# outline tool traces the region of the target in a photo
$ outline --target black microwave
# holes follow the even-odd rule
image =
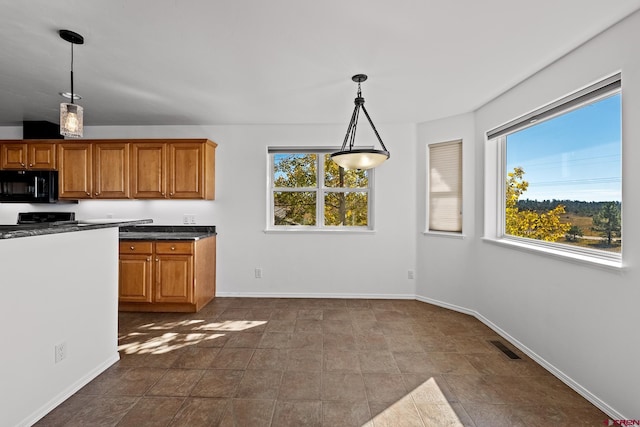
[[[13,170],[0,170],[0,202],[27,203],[54,203],[58,201],[58,171]]]

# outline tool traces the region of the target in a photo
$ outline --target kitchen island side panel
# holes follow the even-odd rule
[[[0,301],[0,317],[3,327],[3,350],[0,356],[0,376],[2,383],[0,390],[0,427],[31,425],[119,359],[117,343],[118,227],[76,232],[0,240],[0,279],[2,294]],[[56,346],[62,347],[66,357],[56,363]]]

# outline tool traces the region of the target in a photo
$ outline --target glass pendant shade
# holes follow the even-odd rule
[[[59,34],[62,39],[70,43],[71,47],[71,63],[70,76],[71,90],[68,94],[68,96],[63,93],[61,95],[69,98],[71,103],[60,103],[60,134],[67,137],[79,138],[83,136],[83,107],[74,103],[74,99],[80,99],[81,97],[74,93],[73,52],[73,48],[74,44],[84,44],[84,38],[79,34],[69,30],[60,30]]]
[[[78,138],[83,136],[83,108],[77,104],[67,103],[60,103],[60,134],[67,137],[74,137]]]
[[[340,151],[331,154],[331,159],[337,164],[344,169],[349,169],[364,170],[374,168],[380,165],[390,157],[390,153],[386,148],[371,119],[364,105],[364,99],[362,96],[360,83],[366,80],[367,76],[363,74],[359,74],[352,77],[353,81],[358,83],[357,96],[354,101],[355,107]],[[354,148],[356,132],[360,111],[364,112],[365,116],[383,150],[378,150],[371,148]]]
[[[353,169],[364,170],[374,168],[380,165],[389,158],[389,152],[387,151],[368,149],[354,149],[347,151],[340,151],[332,154],[331,157],[334,162],[344,169]]]

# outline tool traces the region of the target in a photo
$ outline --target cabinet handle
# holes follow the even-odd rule
[[[96,191],[95,196],[99,196],[100,194],[101,193],[97,192]]]
[[[150,262],[151,260],[151,259],[149,256],[147,259],[147,262]]]
[[[21,167],[25,167],[25,164],[24,163],[20,163]]]
[[[157,262],[159,262],[159,259],[157,258],[154,260]]]
[[[175,251],[175,246],[172,246],[171,249],[173,251]]]
[[[34,166],[33,165],[31,162],[29,165],[30,168]]]
[[[172,192],[171,191],[170,196],[173,196],[175,194]]]
[[[161,194],[164,198],[165,194],[163,191]]]
[[[91,196],[90,192],[86,192],[86,194],[87,196]]]
[[[130,249],[133,250],[135,249],[135,246],[130,246]]]

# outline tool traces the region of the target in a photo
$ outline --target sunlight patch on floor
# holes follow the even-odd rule
[[[175,350],[225,336],[225,333],[211,333],[215,332],[241,332],[258,326],[265,325],[268,321],[232,320],[205,323],[205,320],[195,319],[189,320],[149,323],[137,327],[137,331],[128,333],[119,337],[120,344],[118,350],[127,354],[163,354]],[[175,330],[185,329],[185,332],[170,332],[162,333],[161,331]]]
[[[131,333],[119,340],[123,343],[118,346],[118,351],[122,351],[126,354],[162,354],[185,347],[195,345],[210,340],[225,336],[225,334],[191,333],[165,333],[159,336],[152,336],[142,333]]]
[[[242,331],[266,324],[267,324],[267,321],[236,320],[235,320],[230,320],[226,321],[218,322],[213,322],[201,325],[193,329],[200,330],[206,330],[225,331],[230,332],[235,331],[237,332]]]
[[[380,413],[373,414],[372,420],[375,425],[389,426],[404,425],[432,425],[452,427],[463,427],[464,425],[447,399],[438,385],[436,380],[432,377],[418,386],[405,396],[385,408]]]
[[[159,330],[168,330],[181,327],[188,327],[199,324],[204,322],[204,320],[199,320],[195,319],[193,320],[189,320],[170,322],[155,323],[151,323],[140,326],[140,329]]]

